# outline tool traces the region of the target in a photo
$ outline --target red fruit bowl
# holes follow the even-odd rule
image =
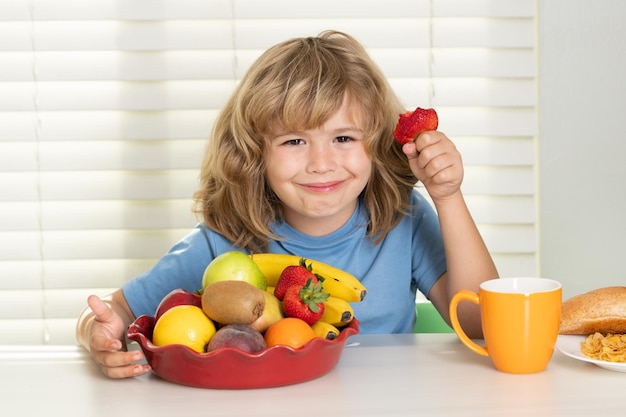
[[[207,353],[200,354],[183,345],[156,346],[151,343],[154,321],[154,317],[144,315],[136,319],[129,327],[127,334],[129,339],[138,342],[155,374],[164,379],[179,384],[203,388],[222,389],[245,389],[273,387],[294,384],[317,378],[331,371],[338,363],[347,339],[359,332],[359,323],[355,318],[333,341],[317,337],[300,349],[295,349],[285,346],[273,346],[253,355],[230,347]]]

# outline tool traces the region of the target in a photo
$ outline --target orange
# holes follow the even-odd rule
[[[264,337],[268,348],[275,345],[286,345],[296,349],[303,346],[312,339],[316,337],[315,333],[311,326],[304,321],[300,319],[292,317],[287,317],[279,320],[272,324],[266,331]]]
[[[153,343],[157,346],[163,346],[173,344],[181,344],[189,347],[199,353],[203,353],[209,341],[216,332],[216,328],[214,324],[205,314],[201,308],[191,305],[178,305],[165,311],[156,323],[153,332]]]

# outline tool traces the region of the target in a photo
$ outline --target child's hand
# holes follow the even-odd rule
[[[89,334],[89,350],[94,360],[100,367],[104,374],[112,378],[123,378],[141,375],[150,371],[150,365],[142,365],[134,363],[144,358],[141,351],[127,352],[123,342],[125,336],[126,326],[122,318],[101,299],[93,295],[88,298],[88,304],[95,316]]]
[[[463,178],[463,168],[461,156],[452,141],[444,134],[438,131],[426,131],[418,136],[415,141],[404,144],[402,150],[407,155],[411,169],[416,177],[422,182],[435,203],[454,195],[459,191]]]

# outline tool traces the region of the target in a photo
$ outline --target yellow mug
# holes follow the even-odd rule
[[[482,282],[478,294],[468,290],[461,290],[453,296],[450,306],[450,315],[452,326],[461,341],[472,351],[483,356],[489,356],[497,370],[510,373],[524,374],[542,371],[548,366],[554,351],[559,329],[562,298],[562,288],[559,282],[543,278],[502,278]],[[462,329],[458,319],[457,308],[460,301],[468,301],[479,305],[485,346],[481,346],[470,339]]]

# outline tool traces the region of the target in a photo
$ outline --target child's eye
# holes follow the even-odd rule
[[[337,138],[336,136],[336,141],[342,143],[344,143],[352,141],[352,138],[348,136],[338,136]]]
[[[285,145],[289,145],[293,146],[301,144],[305,142],[301,139],[288,139],[290,140],[286,140],[283,144]]]

